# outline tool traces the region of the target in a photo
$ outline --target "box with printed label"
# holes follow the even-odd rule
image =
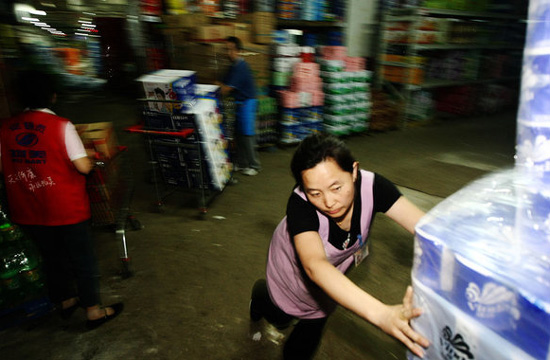
[[[179,111],[191,108],[194,104],[196,99],[196,71],[188,70],[162,69],[152,73],[158,76],[163,76],[170,77],[175,76],[180,78],[173,83],[173,90],[176,94],[176,99],[181,101]]]
[[[200,41],[222,41],[227,38],[228,34],[230,31],[227,26],[223,25],[202,25],[195,28],[193,39]]]
[[[164,113],[177,113],[187,109],[195,100],[195,91],[196,77],[195,73],[191,71],[175,70],[162,70],[154,73],[141,76],[136,80],[142,82],[144,93],[146,99],[156,100],[148,102],[149,110]],[[181,102],[175,101],[180,99]]]
[[[105,158],[111,158],[118,150],[118,145],[112,122],[99,122],[95,123],[81,124],[74,125],[86,149],[95,151]]]

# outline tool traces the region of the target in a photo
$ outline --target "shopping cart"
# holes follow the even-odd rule
[[[127,147],[119,146],[118,151],[114,156],[108,159],[96,158],[94,169],[87,178],[87,190],[89,194],[93,226],[114,226],[115,234],[119,243],[119,254],[122,264],[122,277],[130,277],[132,274],[130,267],[130,258],[128,254],[126,235],[126,228],[129,224],[134,230],[138,230],[142,228],[141,223],[135,217],[130,214],[130,202],[133,194],[134,186],[130,164],[126,161],[127,151]]]
[[[157,171],[160,169],[165,185],[173,185],[171,189],[182,188],[186,188],[198,193],[199,210],[201,214],[206,214],[208,210],[208,205],[217,194],[217,192],[212,190],[209,185],[202,159],[202,151],[200,142],[196,139],[191,138],[193,134],[197,134],[196,129],[188,128],[175,131],[166,131],[145,129],[143,123],[126,128],[126,132],[145,134],[152,166],[153,180],[157,197],[157,206],[159,211],[163,211],[164,199],[170,195],[173,191],[161,189],[160,180]],[[168,164],[165,158],[161,160],[159,152],[159,147],[165,147],[177,150],[184,149],[195,151],[198,160],[192,167],[182,161],[176,161],[176,164]],[[167,175],[166,167],[175,168],[179,167],[184,178],[177,178]],[[187,140],[181,143],[180,140]]]

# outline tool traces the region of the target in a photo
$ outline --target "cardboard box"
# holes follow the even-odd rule
[[[276,29],[276,18],[274,13],[268,12],[255,12],[252,16],[252,22],[253,34],[254,42],[260,44],[270,44],[272,36],[272,32]]]
[[[271,79],[270,66],[269,46],[253,44],[243,44],[244,48],[240,55],[247,62],[251,69],[256,85],[260,90],[262,92],[261,88],[266,88],[269,84]]]
[[[251,29],[251,25],[247,23],[229,22],[222,24],[228,26],[228,31],[227,36],[234,36],[238,38],[243,43],[248,43],[252,42]]]
[[[177,67],[189,69],[195,71],[197,75],[197,81],[201,83],[213,83],[222,79],[226,72],[230,64],[226,54],[226,48],[225,43],[215,42],[196,42],[188,44],[184,47],[178,49],[174,65]]]
[[[94,150],[100,154],[104,158],[110,158],[116,154],[118,150],[118,145],[112,123],[110,122],[99,122],[95,123],[81,124],[74,125],[87,151],[90,150]]]
[[[221,0],[198,0],[198,4],[202,12],[206,15],[211,16],[215,16],[221,10],[220,1]]]
[[[196,98],[195,94],[196,76],[195,71],[185,70],[174,70],[165,69],[139,77],[137,81],[142,82],[145,98],[155,100],[148,103],[149,110],[164,113],[178,113],[190,107],[194,102]],[[165,102],[171,100],[181,100],[181,102]]]
[[[321,51],[323,59],[332,60],[340,60],[344,61],[347,55],[347,47],[343,46],[321,46]]]
[[[223,25],[202,25],[195,28],[195,32],[194,33],[193,38],[198,41],[221,41],[225,40],[230,32],[227,26]]]

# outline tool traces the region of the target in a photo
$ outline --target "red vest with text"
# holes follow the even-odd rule
[[[68,120],[55,115],[39,111],[26,111],[20,115],[3,121],[0,126],[1,158],[11,218],[13,222],[26,225],[44,225],[51,226],[75,224],[91,218],[89,200],[86,190],[86,178],[77,170],[68,156],[65,143],[65,130]]]

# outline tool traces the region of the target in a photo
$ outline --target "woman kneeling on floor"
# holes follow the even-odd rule
[[[402,304],[392,306],[384,304],[357,286],[344,275],[354,264],[358,265],[368,254],[368,242],[369,229],[376,212],[382,212],[413,234],[417,222],[425,214],[406,199],[392,183],[380,175],[360,169],[350,151],[342,141],[330,135],[309,135],[298,147],[291,162],[291,170],[297,184],[288,201],[286,215],[276,228],[271,241],[267,263],[266,280],[258,280],[254,286],[250,306],[250,313],[252,321],[259,321],[262,317],[280,329],[296,324],[285,344],[283,353],[285,359],[311,359],[319,345],[325,323],[338,303],[403,342],[412,352],[421,357],[423,353],[422,347],[428,347],[428,340],[413,330],[408,322],[421,314],[421,310],[412,306],[412,288],[408,287]]]

